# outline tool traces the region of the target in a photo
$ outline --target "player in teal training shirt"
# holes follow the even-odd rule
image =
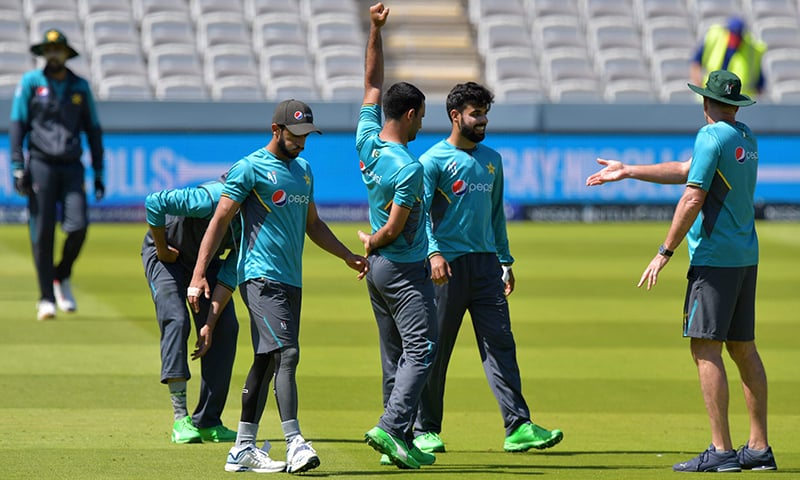
[[[212,330],[215,332],[213,349],[207,329],[202,333],[212,302],[200,298],[200,312],[192,312],[194,323],[190,319],[186,304],[186,295],[202,238],[221,195],[224,179],[196,187],[165,190],[149,194],[145,200],[146,216],[149,229],[142,246],[141,254],[146,278],[150,287],[160,332],[161,382],[168,385],[175,418],[171,438],[174,443],[229,442],[235,441],[236,433],[223,425],[221,417],[227,399],[235,356],[239,327],[233,304],[227,301],[237,285],[235,242],[240,239],[239,221],[233,222],[208,268],[207,275],[218,297],[222,296],[224,305]],[[191,376],[188,361],[187,343],[192,330],[198,331],[198,338],[207,339],[192,356],[201,356],[201,373],[197,406],[190,417],[187,412],[186,383]],[[234,251],[223,259],[226,250]]]
[[[605,168],[587,178],[587,185],[596,185],[625,178],[633,178],[661,183],[679,183],[686,180],[687,186],[676,208],[671,227],[659,250],[640,278],[639,286],[655,287],[659,274],[685,236],[688,240],[690,264],[683,319],[683,335],[690,338],[690,347],[697,369],[711,427],[711,446],[698,456],[672,466],[675,471],[714,472],[748,470],[776,470],[777,466],[767,435],[767,382],[765,370],[755,343],[755,300],[758,257],[758,248],[753,200],[757,176],[758,160],[757,140],[748,126],[736,120],[739,107],[751,105],[753,101],[741,93],[741,80],[731,72],[719,70],[710,74],[705,88],[689,85],[691,89],[703,96],[704,115],[707,123],[697,134],[692,159],[685,162],[669,162],[653,165],[625,165],[617,161],[598,160]],[[750,422],[750,437],[742,448],[733,451],[728,415],[729,391],[722,351],[724,345],[737,366],[743,386]]]
[[[239,252],[239,280],[242,297],[249,310],[255,355],[243,390],[242,409],[235,446],[229,451],[225,469],[232,472],[253,471],[259,473],[285,470],[289,473],[300,473],[320,466],[318,454],[301,434],[297,414],[298,408],[296,370],[299,360],[299,337],[301,301],[302,253],[306,234],[321,248],[342,259],[362,277],[367,271],[367,259],[353,253],[339,241],[318,215],[313,196],[313,177],[309,163],[299,156],[310,133],[320,131],[314,126],[312,110],[302,102],[292,99],[281,102],[276,108],[271,125],[272,137],[268,145],[243,158],[231,167],[217,208],[202,242],[189,293],[189,301],[195,309],[199,294],[210,295],[204,272],[231,219],[238,213],[242,220],[242,235]],[[286,463],[272,460],[254,444],[263,408],[258,395],[268,387],[273,376],[276,401],[287,446]],[[207,322],[213,322],[213,309]]]
[[[413,447],[412,425],[420,395],[434,358],[437,338],[432,284],[426,262],[427,244],[425,230],[423,171],[421,164],[407,149],[407,143],[415,139],[425,113],[425,96],[413,85],[403,82],[396,83],[388,88],[382,98],[384,64],[380,29],[385,25],[389,10],[379,3],[370,8],[371,25],[365,58],[365,92],[358,125],[356,143],[363,182],[367,188],[370,212],[371,233],[358,232],[370,262],[367,285],[379,332],[383,385],[384,412],[377,424],[364,435],[367,443],[383,455],[381,463],[393,463],[399,467],[416,469],[434,462],[436,457]],[[378,105],[382,99],[386,122],[382,126],[380,121],[381,109]]]
[[[529,408],[523,396],[515,343],[511,328],[507,297],[514,289],[514,279],[511,266],[514,260],[509,251],[503,200],[504,181],[502,159],[498,152],[482,144],[493,98],[489,90],[473,81],[454,86],[447,97],[446,108],[452,125],[450,136],[432,147],[419,158],[424,167],[426,204],[430,205],[430,221],[428,225],[429,255],[436,292],[439,347],[432,371],[422,395],[415,428],[415,444],[424,451],[437,452],[446,450],[440,435],[442,424],[446,372],[464,315],[469,311],[487,379],[499,405],[504,421],[506,451],[525,451],[531,448],[543,449],[556,445],[564,437],[560,430],[548,430],[532,423]]]

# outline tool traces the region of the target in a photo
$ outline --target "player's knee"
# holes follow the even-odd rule
[[[296,367],[299,363],[299,349],[295,346],[289,346],[283,348],[279,350],[280,359],[280,363],[281,367],[286,368],[292,368]]]

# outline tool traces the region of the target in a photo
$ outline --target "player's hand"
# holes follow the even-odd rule
[[[192,360],[196,360],[201,357],[205,355],[210,348],[212,343],[212,331],[207,324],[199,330],[194,352],[192,352],[191,357]]]
[[[187,289],[187,300],[190,306],[195,313],[199,313],[200,309],[200,295],[204,296],[206,299],[210,299],[211,295],[211,291],[207,279],[204,277],[196,278],[198,277],[193,277],[189,287]]]
[[[360,230],[359,229],[357,233],[360,240],[364,246],[365,252],[365,256],[368,257],[372,250],[370,244],[372,236]]]
[[[664,255],[657,254],[652,260],[642,275],[636,287],[640,287],[646,283],[648,291],[654,286],[655,286],[657,282],[659,272],[668,262],[670,258]]]
[[[371,21],[374,26],[379,28],[385,25],[390,9],[386,7],[380,2],[370,7],[370,13]]]
[[[625,166],[622,162],[615,160],[608,160],[597,158],[597,163],[606,167],[586,178],[586,186],[592,186],[601,185],[604,183],[618,181],[624,179],[624,170]]]
[[[366,274],[369,270],[369,263],[367,259],[363,256],[350,253],[345,259],[345,261],[350,268],[359,272],[357,277],[359,281],[364,278]]]
[[[507,266],[503,266],[502,280],[504,284],[504,292],[505,296],[509,296],[514,290],[515,286],[515,278],[511,265]]]
[[[18,169],[13,172],[14,180],[14,187],[18,194],[23,196],[27,196],[33,193],[32,188],[32,181],[30,173],[27,169]]]
[[[452,272],[449,264],[441,254],[431,256],[429,260],[431,269],[431,279],[435,285],[442,285],[447,283],[452,275]]]
[[[175,263],[177,260],[180,253],[177,249],[169,245],[168,245],[166,251],[160,250],[157,249],[157,256],[158,260],[164,263]]]
[[[102,180],[98,179],[95,179],[94,184],[94,192],[96,201],[100,201],[104,198],[105,194],[105,186]]]

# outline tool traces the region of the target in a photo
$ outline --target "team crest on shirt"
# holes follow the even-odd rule
[[[81,105],[83,102],[83,97],[80,93],[76,93],[72,95],[71,100],[72,104],[75,105]]]
[[[496,167],[491,163],[489,163],[486,168],[487,168],[488,172],[490,175],[494,175],[495,173]]]

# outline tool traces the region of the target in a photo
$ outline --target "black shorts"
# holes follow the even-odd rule
[[[691,266],[687,275],[688,282],[683,315],[683,336],[687,337],[723,341],[753,341],[755,337],[754,333],[755,315],[755,301],[757,266],[739,267],[715,267]]]
[[[287,347],[298,347],[302,290],[296,287],[262,278],[249,280],[241,287],[241,294],[250,314],[252,343],[255,354],[269,353]]]

